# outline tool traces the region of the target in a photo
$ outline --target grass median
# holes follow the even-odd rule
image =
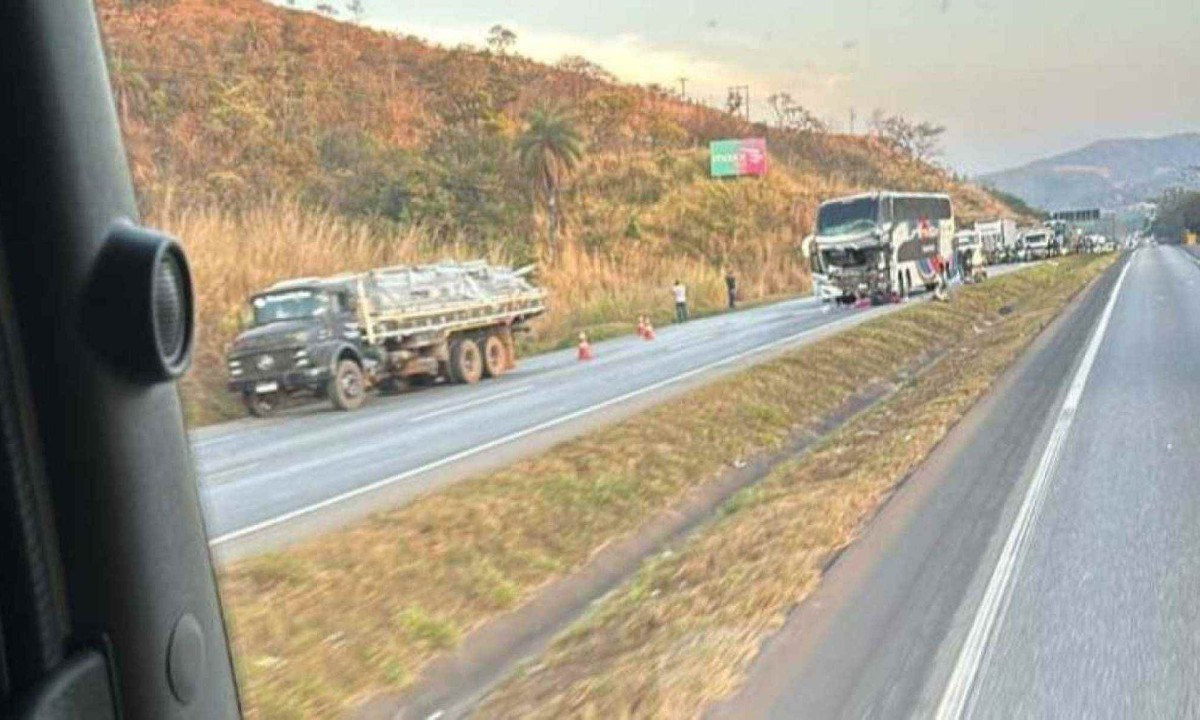
[[[920,304],[840,333],[490,474],[460,483],[283,552],[244,561],[222,571],[221,582],[249,716],[279,718],[336,715],[374,694],[405,689],[425,664],[472,629],[532,596],[541,587],[583,565],[599,549],[632,531],[746,458],[783,447],[872,382],[910,382],[900,393],[929,392],[929,379],[906,380],[905,369],[929,350],[949,352],[934,377],[973,377],[968,388],[890,401],[882,413],[919,405],[929,416],[919,438],[894,437],[894,430],[855,423],[837,436],[855,440],[830,441],[797,468],[821,456],[820,474],[773,477],[756,490],[738,495],[725,518],[678,556],[656,559],[628,588],[553,649],[543,670],[505,686],[492,707],[501,715],[534,711],[549,717],[589,709],[599,715],[674,713],[700,694],[708,667],[733,668],[717,688],[728,686],[761,637],[817,578],[817,558],[848,541],[858,523],[893,482],[917,461],[1006,363],[1108,261],[1074,257],[961,290],[950,304]],[[795,553],[794,541],[804,549],[772,578],[766,558],[776,545]],[[640,658],[674,664],[671,673],[644,671]],[[781,514],[801,512],[808,521],[784,528]],[[704,545],[730,531],[728,548]],[[861,461],[860,444],[869,442],[873,459]],[[694,653],[686,638],[698,637]],[[731,634],[738,642],[714,641]],[[752,593],[738,600],[734,589]]]
[[[707,704],[736,690],[763,641],[783,624],[788,612],[814,589],[829,558],[849,544],[895,485],[911,472],[1076,292],[1111,262],[1111,257],[1066,259],[957,294],[954,313],[974,307],[945,355],[891,397],[825,439],[810,452],[775,469],[765,480],[731,498],[716,521],[691,537],[679,551],[648,559],[635,577],[557,639],[544,654],[491,694],[478,713],[483,717],[693,717]],[[932,305],[912,315],[944,312]],[[1000,314],[997,309],[1010,302],[1010,311]]]

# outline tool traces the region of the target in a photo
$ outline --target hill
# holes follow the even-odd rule
[[[642,311],[666,318],[671,280],[682,278],[700,311],[721,307],[722,267],[733,267],[748,300],[807,291],[809,279],[795,245],[810,229],[817,202],[826,197],[873,187],[949,190],[963,220],[1013,213],[1002,201],[874,138],[791,131],[752,125],[724,112],[681,101],[661,88],[622,85],[602,69],[576,56],[550,67],[515,55],[467,47],[447,48],[253,0],[97,0],[115,94],[141,206],[151,221],[179,235],[188,249],[198,284],[200,338],[196,366],[184,389],[194,421],[236,413],[221,391],[223,346],[237,330],[240,304],[248,293],[280,278],[334,272],[442,256],[483,255],[512,262],[538,261],[538,280],[553,293],[552,311],[537,326],[529,343],[540,348],[562,341],[582,328],[599,333],[621,331]],[[583,151],[577,168],[562,177],[556,238],[551,245],[545,199],[515,151],[533,108],[556,107],[577,128]],[[766,135],[772,165],[763,180],[716,181],[707,177],[707,142],[713,138]]]
[[[1049,210],[1092,208],[1116,209],[1139,202],[1153,200],[1169,189],[1180,187],[1200,187],[1200,133],[1185,133],[1156,138],[1132,138],[1103,140],[1079,149],[1029,163],[1017,168],[981,176],[980,182],[1021,198],[1033,206]]]

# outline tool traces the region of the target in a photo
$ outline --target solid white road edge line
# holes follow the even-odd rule
[[[445,466],[494,448],[554,427],[690,378],[710,370],[803,338],[812,334],[832,331],[843,325],[860,321],[882,314],[878,312],[861,312],[836,321],[802,331],[703,365],[588,407],[577,410],[420,466],[252,525],[212,538],[208,544],[213,547],[248,536],[407,479]]]
[[[969,703],[980,668],[993,633],[1001,624],[1013,582],[1051,480],[1061,449],[1070,430],[1090,372],[1103,340],[1121,288],[1133,260],[1132,256],[1122,269],[1067,392],[1048,441],[994,569],[939,704],[935,717],[939,720],[958,720],[970,715]]]

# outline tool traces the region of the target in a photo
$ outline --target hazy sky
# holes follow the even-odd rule
[[[551,63],[565,54],[582,54],[627,81],[677,86],[680,75],[688,77],[688,93],[719,104],[729,85],[749,85],[755,116],[767,117],[766,96],[782,89],[844,131],[854,107],[860,131],[873,107],[947,125],[945,162],[972,173],[1001,169],[1107,137],[1156,135],[1200,129],[1200,0],[810,0],[806,1],[616,0],[564,3],[547,0],[423,0],[364,0],[365,22],[451,45],[463,42],[482,45],[488,28],[499,22],[517,32],[516,52]],[[311,7],[317,0],[297,0],[298,5]],[[324,0],[343,7],[345,0]]]

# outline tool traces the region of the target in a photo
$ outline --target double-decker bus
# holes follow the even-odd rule
[[[950,273],[954,262],[953,242],[955,225],[952,203],[947,194],[876,191],[826,201],[819,207],[815,232],[804,241],[803,249],[809,260],[816,294],[825,299],[883,298],[894,294],[903,296],[919,286],[931,290],[937,283],[936,258],[940,258]]]

